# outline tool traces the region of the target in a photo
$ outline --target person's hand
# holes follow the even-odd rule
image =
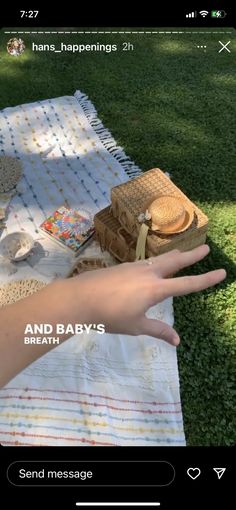
[[[178,296],[202,290],[217,284],[225,278],[226,272],[222,269],[196,276],[189,276],[174,278],[166,278],[174,273],[204,258],[209,252],[208,246],[204,245],[191,251],[183,253],[175,250],[164,255],[143,261],[121,264],[114,267],[84,273],[76,277],[65,279],[57,279],[36,293],[0,309],[0,320],[1,324],[0,339],[0,387],[4,385],[27,366],[44,354],[55,347],[54,342],[33,343],[25,347],[24,341],[27,325],[50,324],[55,333],[59,322],[65,329],[60,336],[61,343],[71,336],[72,331],[66,327],[78,324],[93,324],[94,330],[99,323],[105,325],[106,332],[130,335],[148,335],[165,340],[173,345],[178,345],[179,337],[172,327],[160,321],[145,317],[149,308],[171,296]]]
[[[180,270],[201,260],[209,253],[209,248],[206,244],[186,253],[175,250],[151,259],[130,263],[124,263],[114,267],[88,272],[71,279],[75,294],[76,304],[80,316],[89,318],[88,322],[97,324],[101,323],[105,325],[106,332],[133,335],[148,335],[165,340],[174,346],[179,344],[179,336],[173,328],[161,321],[147,318],[145,314],[149,308],[171,296],[180,296],[199,291],[215,285],[226,278],[226,273],[224,269],[215,270],[201,275],[172,278],[166,278]]]

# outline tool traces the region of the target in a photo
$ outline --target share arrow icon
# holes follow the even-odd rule
[[[226,470],[226,468],[214,468],[212,469],[216,472],[218,479],[222,479],[221,478],[225,472]]]

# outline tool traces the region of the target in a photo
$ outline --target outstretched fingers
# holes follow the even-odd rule
[[[226,275],[226,271],[223,269],[219,269],[204,274],[191,276],[187,276],[175,278],[168,279],[162,281],[162,289],[163,299],[172,296],[178,296],[185,295],[203,290],[213,286],[219,283],[225,279]],[[159,296],[161,291],[157,289],[157,292]]]
[[[173,274],[185,268],[198,262],[204,258],[210,251],[209,247],[205,244],[198,247],[190,251],[185,252],[181,252],[177,250],[171,251],[154,259],[153,260],[153,269],[156,270],[157,274],[164,278],[171,274]]]
[[[180,340],[178,335],[174,329],[170,326],[164,322],[159,320],[154,319],[150,319],[145,316],[141,321],[140,328],[140,334],[151,336],[156,338],[164,340],[170,344],[176,346],[179,344]]]

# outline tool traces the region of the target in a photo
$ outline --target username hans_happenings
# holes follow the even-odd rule
[[[37,52],[55,52],[59,53],[64,52],[80,53],[87,52],[103,52],[108,53],[115,52],[119,49],[117,44],[102,44],[98,42],[94,44],[89,44],[85,43],[81,44],[67,44],[63,42],[56,45],[54,44],[39,44],[32,41],[32,51]]]

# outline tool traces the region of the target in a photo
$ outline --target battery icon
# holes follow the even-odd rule
[[[211,17],[214,18],[223,18],[225,17],[227,13],[223,10],[213,10],[215,11],[211,11]]]

